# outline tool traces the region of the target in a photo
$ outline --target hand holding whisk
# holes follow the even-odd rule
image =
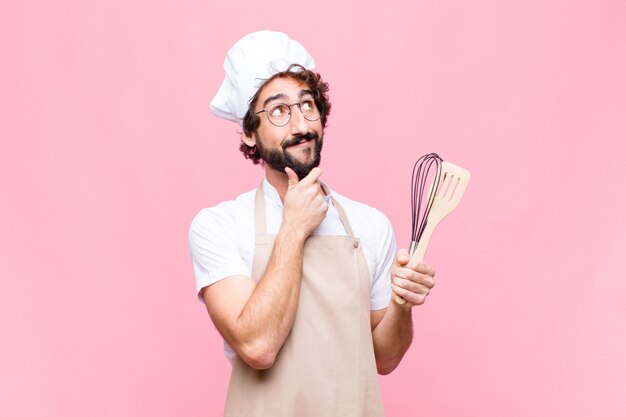
[[[411,260],[416,264],[423,260],[430,238],[437,224],[451,212],[459,204],[469,181],[470,175],[469,171],[443,160],[437,153],[431,153],[420,157],[414,165],[411,186],[412,232],[412,239],[409,249]],[[396,294],[395,301],[399,304],[403,304],[407,301]],[[428,193],[424,192],[428,183],[430,184]]]

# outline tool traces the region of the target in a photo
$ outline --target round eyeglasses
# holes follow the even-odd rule
[[[275,126],[280,127],[287,125],[289,123],[291,116],[291,107],[296,106],[300,109],[305,119],[309,121],[316,121],[320,119],[321,115],[313,99],[305,99],[300,102],[291,104],[281,103],[276,103],[271,105],[267,108],[255,113],[258,114],[265,112],[269,121]]]

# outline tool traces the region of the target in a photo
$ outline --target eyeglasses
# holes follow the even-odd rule
[[[320,119],[321,115],[313,99],[312,98],[303,100],[301,102],[295,103],[289,105],[285,103],[276,103],[271,105],[266,109],[256,112],[257,115],[261,113],[265,112],[269,121],[275,126],[280,127],[287,125],[289,123],[291,116],[291,107],[296,106],[300,109],[305,119],[309,121],[316,121]]]

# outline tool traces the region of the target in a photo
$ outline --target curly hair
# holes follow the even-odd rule
[[[292,64],[286,70],[276,74],[264,81],[263,85],[255,94],[250,101],[248,110],[243,119],[243,130],[246,136],[251,136],[258,128],[260,124],[260,118],[254,111],[257,102],[263,87],[273,80],[279,78],[291,78],[305,83],[313,93],[313,97],[316,107],[320,110],[322,128],[326,128],[327,119],[330,113],[331,105],[327,95],[329,88],[328,83],[322,81],[320,74],[309,70],[298,64]],[[239,148],[247,160],[250,159],[255,165],[261,163],[261,159],[256,146],[249,146],[242,140]]]

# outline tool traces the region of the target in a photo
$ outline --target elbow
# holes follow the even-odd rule
[[[248,356],[243,359],[248,365],[254,369],[259,370],[265,370],[270,368],[274,365],[275,358],[270,355],[264,355],[262,356]]]
[[[394,371],[397,367],[399,363],[399,362],[392,363],[386,362],[388,363],[377,363],[376,365],[378,374],[383,375],[387,375]]]
[[[258,343],[249,344],[241,347],[237,352],[240,358],[247,364],[254,369],[258,370],[262,370],[271,368],[275,362],[278,351],[272,349],[265,343],[256,342]]]
[[[376,355],[376,366],[378,374],[383,375],[387,375],[391,373],[398,367],[404,357],[403,353],[398,355],[388,356]]]

